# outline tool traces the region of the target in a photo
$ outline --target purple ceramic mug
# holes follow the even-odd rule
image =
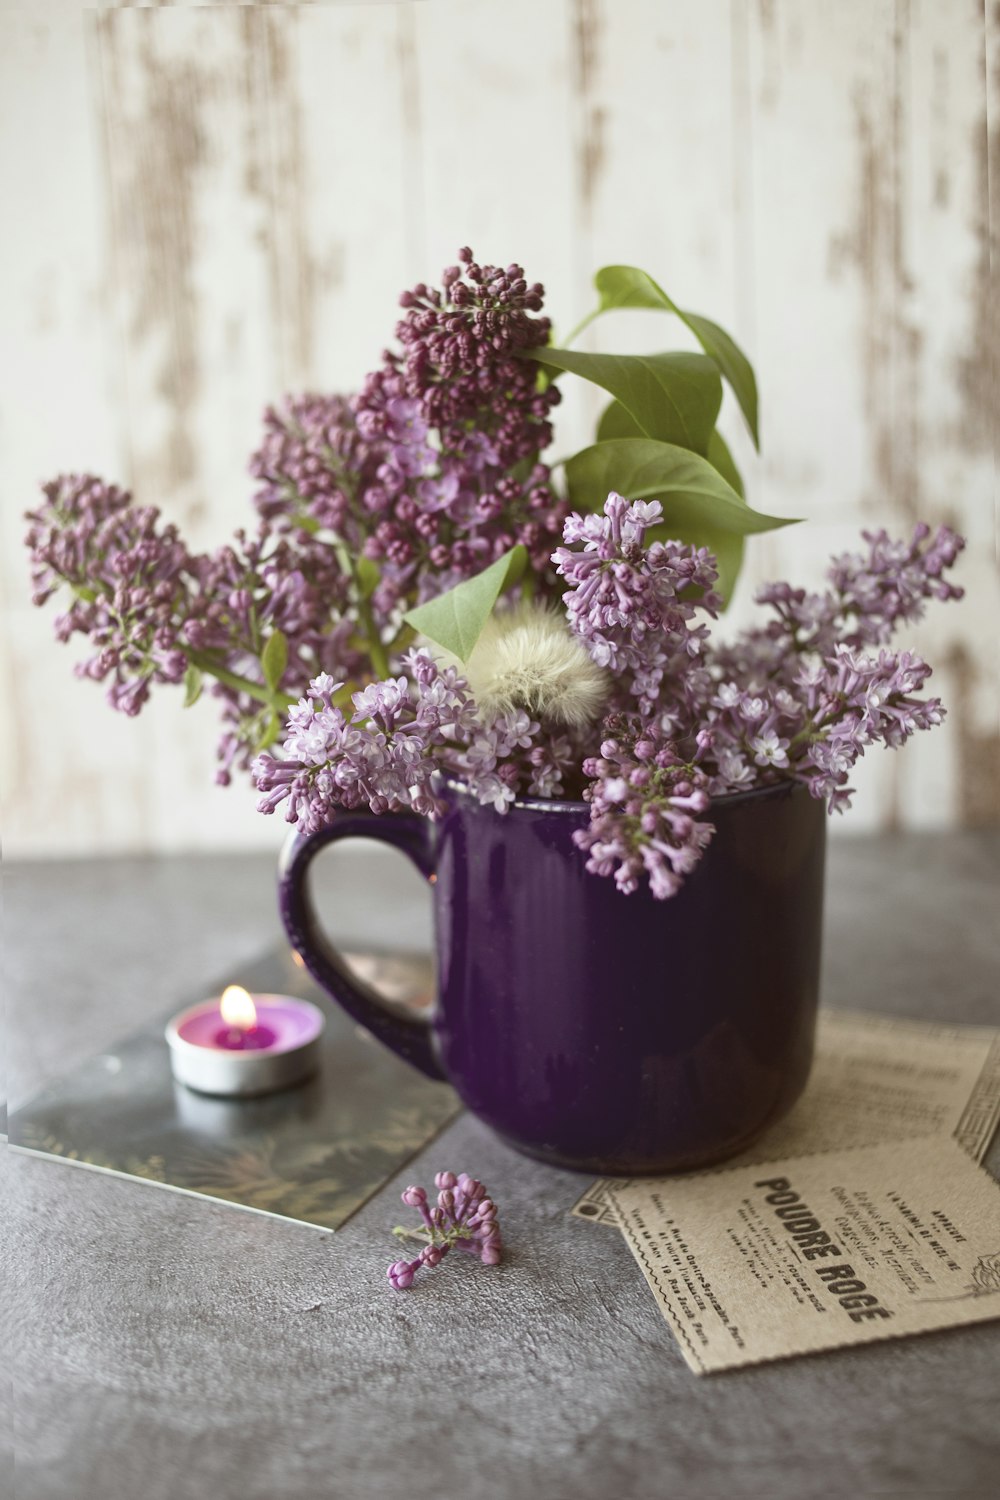
[[[318,834],[294,837],[283,856],[279,890],[282,916],[293,946],[319,984],[370,1032],[425,1074],[451,1083],[469,1109],[520,1150],[558,1165],[614,1175],[664,1172],[711,1163],[736,1153],[790,1108],[806,1082],[811,1064],[819,972],[825,844],[825,807],[800,786],[780,785],[715,800],[710,814],[717,831],[701,863],[674,899],[657,902],[646,888],[624,897],[611,880],[589,874],[571,836],[589,817],[586,804],[524,799],[502,816],[450,784],[445,815],[438,824],[407,814],[343,813]],[[393,1008],[349,972],[318,926],[305,879],[313,857],[331,841],[357,837],[386,841],[409,857],[433,887],[439,1000],[429,1020]]]

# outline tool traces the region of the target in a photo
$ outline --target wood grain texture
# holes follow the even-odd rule
[[[4,420],[0,571],[9,622],[0,667],[7,846],[22,854],[274,845],[282,829],[255,816],[246,789],[215,790],[211,705],[183,714],[169,693],[129,724],[108,713],[94,687],[71,678],[72,652],[50,641],[50,620],[27,607],[20,515],[39,479],[63,468],[93,468],[128,484],[182,525],[197,546],[214,545],[250,516],[245,466],[264,404],[288,388],[352,389],[391,336],[397,290],[436,273],[463,242],[492,259],[519,259],[548,286],[556,328],[566,330],[588,304],[592,269],[619,259],[648,266],[678,298],[729,325],[755,358],[761,387],[763,454],[757,459],[727,398],[724,421],[759,507],[810,522],[752,542],[734,622],[746,619],[755,582],[780,573],[815,582],[828,552],[850,546],[860,526],[950,520],[968,535],[964,605],[932,615],[913,635],[951,712],[945,728],[863,766],[853,828],[979,824],[1000,815],[997,653],[998,227],[1000,220],[1000,4],[989,0],[843,0],[835,7],[780,0],[445,0],[389,4],[90,6],[51,0],[0,18],[3,201],[29,204],[6,235],[1,327],[17,354],[0,372]],[[684,340],[656,314],[620,313],[589,330],[590,347],[628,349]],[[578,388],[560,411],[559,449],[585,441],[600,398]]]

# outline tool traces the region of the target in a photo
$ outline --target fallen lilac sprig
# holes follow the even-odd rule
[[[456,1174],[445,1171],[436,1174],[435,1183],[439,1191],[436,1205],[431,1207],[425,1190],[418,1186],[408,1186],[400,1196],[408,1207],[417,1208],[424,1223],[415,1229],[398,1226],[392,1232],[399,1237],[426,1240],[423,1248],[413,1260],[399,1259],[388,1265],[387,1276],[390,1283],[397,1291],[410,1287],[418,1270],[424,1266],[436,1266],[454,1248],[476,1255],[484,1265],[498,1265],[503,1251],[495,1204],[488,1196],[483,1184],[466,1173]]]

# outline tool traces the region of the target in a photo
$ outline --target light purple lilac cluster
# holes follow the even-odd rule
[[[249,463],[250,474],[260,481],[254,500],[260,515],[284,529],[324,530],[336,536],[357,551],[364,545],[365,513],[358,498],[375,479],[379,456],[360,438],[350,399],[339,395],[306,394],[286,397],[281,407],[267,407],[264,416],[264,437]]]
[[[614,877],[618,888],[627,894],[636,890],[645,876],[654,896],[661,900],[675,895],[709,843],[714,830],[701,816],[709,810],[708,778],[698,766],[685,761],[656,718],[636,722],[624,714],[613,714],[604,722],[608,737],[601,743],[600,756],[584,760],[583,771],[591,780],[584,794],[591,807],[589,826],[574,836],[579,847],[588,853],[587,868],[594,874]]]
[[[696,548],[674,541],[644,543],[646,531],[663,519],[660,501],[629,501],[612,491],[601,515],[569,514],[564,525],[564,546],[554,551],[553,562],[566,583],[565,605],[571,628],[581,638],[594,662],[615,674],[627,699],[642,717],[649,717],[661,704],[665,678],[677,689],[687,691],[691,671],[708,642],[709,628],[697,615],[715,616],[722,601],[712,588],[719,575],[714,558],[706,548]]]
[[[776,617],[727,644],[716,644],[706,623],[718,613],[715,561],[705,549],[645,537],[661,520],[660,502],[630,502],[612,493],[601,516],[569,516],[553,561],[564,582],[567,622],[594,660],[614,674],[608,714],[589,737],[555,737],[520,712],[484,722],[458,669],[438,665],[425,651],[410,652],[405,675],[355,693],[350,721],[330,700],[333,682],[320,682],[292,714],[282,759],[263,755],[254,769],[265,813],[287,800],[286,816],[312,830],[329,821],[338,806],[368,805],[374,812],[406,808],[436,816],[435,771],[457,776],[484,802],[504,813],[519,793],[571,796],[580,771],[591,820],[576,836],[592,873],[614,877],[621,891],[633,892],[644,879],[660,900],[675,895],[711,840],[710,799],[782,780],[798,781],[837,811],[850,803],[849,775],[858,758],[872,745],[900,746],[913,732],[942,722],[940,701],[919,696],[931,669],[909,651],[865,653],[863,642],[884,642],[900,623],[918,618],[927,598],[956,599],[962,592],[943,577],[963,546],[950,530],[918,528],[910,544],[893,543],[881,532],[868,535],[868,555],[834,559],[828,592],[811,594],[772,584],[759,595]]]
[[[426,1190],[418,1186],[407,1187],[401,1196],[405,1205],[417,1209],[423,1222],[422,1228],[411,1231],[399,1226],[393,1231],[397,1236],[424,1239],[428,1241],[413,1260],[400,1259],[391,1263],[387,1271],[388,1282],[397,1290],[409,1288],[420,1268],[437,1266],[451,1250],[456,1248],[477,1257],[485,1265],[498,1265],[502,1255],[502,1242],[495,1204],[489,1197],[483,1184],[466,1173],[456,1175],[449,1171],[436,1173],[435,1182],[438,1192],[436,1205],[430,1206]]]
[[[399,298],[405,314],[395,328],[401,350],[389,350],[353,399],[306,395],[267,412],[265,440],[251,461],[251,471],[261,482],[255,501],[263,514],[286,525],[326,530],[379,564],[380,578],[371,603],[378,619],[388,623],[402,601],[421,602],[478,572],[517,543],[525,545],[535,569],[546,570],[567,509],[538,454],[551,442],[550,412],[560,397],[555,386],[539,389],[537,366],[516,353],[547,342],[550,321],[540,316],[544,288],[526,282],[521,266],[482,266],[463,248],[459,265],[444,269],[441,290],[421,284]]]
[[[537,795],[557,795],[570,754],[565,737],[547,735],[523,712],[513,711],[486,720],[479,716],[465,681],[452,666],[442,666],[425,650],[411,650],[403,660],[405,675],[371,684],[349,696],[353,711],[349,718],[335,699],[344,687],[325,674],[310,684],[308,693],[290,712],[280,759],[264,751],[254,764],[254,780],[261,794],[257,810],[270,814],[284,802],[286,819],[312,832],[328,824],[338,807],[368,807],[373,813],[406,810],[433,817],[442,809],[434,788],[435,775],[443,771],[459,777],[481,802],[503,813],[525,785]]]
[[[869,746],[899,747],[913,732],[940,724],[945,713],[938,699],[919,697],[931,670],[915,653],[884,649],[897,626],[921,617],[927,599],[957,599],[963,591],[943,578],[965,543],[947,528],[917,527],[909,543],[891,541],[885,532],[865,533],[869,553],[835,558],[828,572],[830,590],[811,594],[782,583],[762,588],[757,599],[775,612],[767,625],[742,633],[731,646],[712,644],[696,616],[716,613],[711,562],[677,543],[644,543],[645,530],[660,520],[659,502],[627,502],[612,494],[601,517],[567,518],[567,546],[556,552],[557,565],[568,586],[568,621],[596,660],[622,671],[621,685],[635,700],[630,711],[620,695],[599,756],[585,762],[591,825],[576,837],[593,873],[614,876],[622,890],[632,891],[644,872],[656,897],[674,895],[710,840],[709,798],[785,779],[802,783],[834,811],[850,805],[849,772]],[[675,583],[661,589],[661,579],[690,568],[690,585],[678,609]],[[651,669],[656,677],[656,697],[647,688]]]

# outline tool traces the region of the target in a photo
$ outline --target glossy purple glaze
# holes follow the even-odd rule
[[[447,1079],[472,1111],[525,1153],[571,1168],[618,1175],[671,1171],[710,1163],[734,1154],[789,1109],[806,1083],[811,1063],[818,991],[825,843],[825,808],[800,787],[780,786],[718,800],[711,811],[717,832],[700,866],[673,900],[658,903],[645,890],[623,897],[610,880],[589,875],[570,836],[588,817],[584,804],[525,801],[501,816],[450,787],[447,813],[438,825],[414,817],[345,813],[319,835],[294,838],[283,856],[279,893],[282,914],[291,942],[321,985],[377,1037],[431,1077]],[[434,886],[439,1000],[429,1023],[393,1009],[351,977],[319,929],[306,892],[306,871],[317,851],[333,840],[358,836],[380,839],[405,852]]]

